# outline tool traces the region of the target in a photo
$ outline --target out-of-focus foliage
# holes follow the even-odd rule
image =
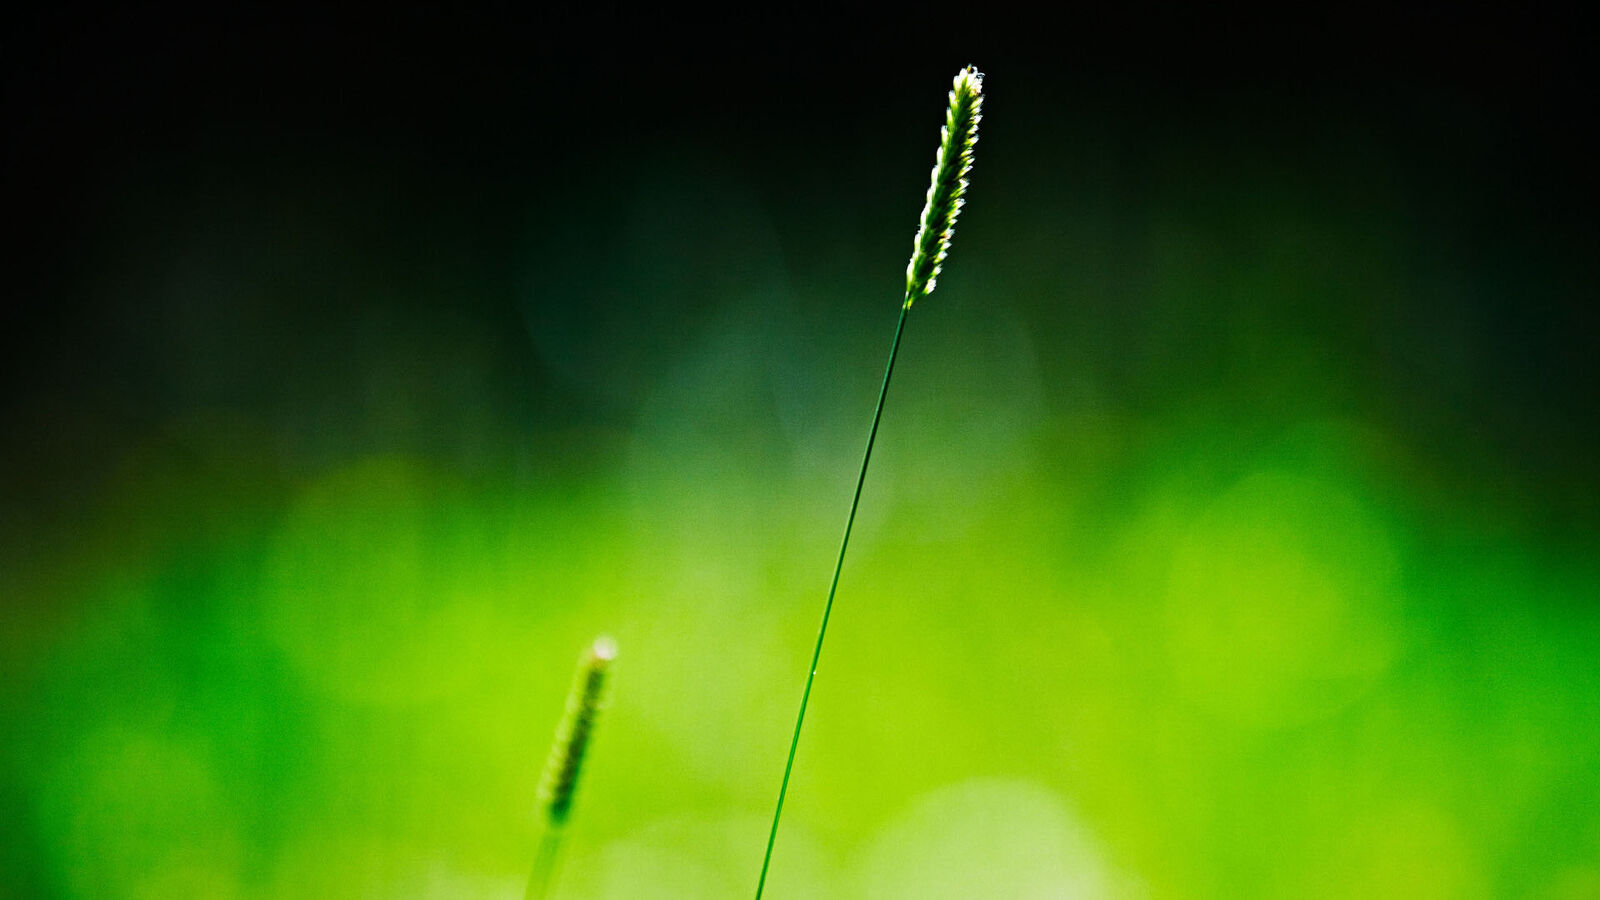
[[[131,176],[83,284],[88,330],[117,329],[104,385],[31,386],[8,406],[6,517],[0,523],[1,882],[27,897],[517,897],[539,832],[534,788],[578,650],[600,632],[622,648],[571,825],[559,897],[740,897],[752,890],[798,692],[901,291],[898,281],[942,84],[936,78],[883,129],[837,145],[823,172],[779,118],[595,146],[556,183],[499,193],[458,170],[446,177],[368,148],[294,168],[245,147],[207,151]],[[769,886],[771,897],[1589,897],[1600,887],[1600,584],[1589,355],[1567,291],[1592,269],[1559,221],[1534,242],[1498,225],[1504,188],[1428,162],[1436,144],[1316,119],[1271,131],[1140,123],[1010,90],[1004,69],[979,60],[993,98],[959,256],[911,318],[808,718]]]

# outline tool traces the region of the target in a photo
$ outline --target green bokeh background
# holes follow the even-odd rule
[[[16,211],[0,511],[0,894],[22,897],[518,897],[540,830],[534,787],[579,651],[601,632],[622,649],[566,849],[558,897],[740,897],[752,892],[790,728],[888,343],[948,78],[969,59],[989,71],[989,104],[970,203],[939,291],[913,311],[839,594],[769,882],[770,897],[1600,897],[1600,564],[1593,177],[1560,26],[1515,47],[1542,65],[1478,79],[1472,42],[1259,47],[1245,35],[1181,51],[1115,30],[1077,37],[1075,58],[987,32],[888,55],[785,37],[774,54],[633,54],[545,24],[409,12],[398,24],[280,20],[260,12],[188,22],[27,17],[11,38],[7,195]]]

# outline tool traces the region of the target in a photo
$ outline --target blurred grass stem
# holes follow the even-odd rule
[[[564,831],[564,826],[552,825],[547,827],[540,841],[531,873],[524,894],[524,900],[544,900],[552,883],[559,856],[559,850]]]

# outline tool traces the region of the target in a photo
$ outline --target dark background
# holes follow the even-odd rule
[[[1556,504],[1592,518],[1595,483],[1580,459],[1593,444],[1595,183],[1589,16],[1403,8],[1280,15],[1146,8],[1053,13],[1041,20],[976,11],[944,22],[789,10],[726,17],[690,10],[633,14],[601,7],[538,12],[511,5],[462,12],[409,4],[377,15],[247,4],[227,7],[48,8],[17,13],[4,30],[3,200],[7,211],[4,381],[8,491],[37,490],[22,506],[51,507],[126,431],[193,404],[232,402],[289,414],[296,371],[325,365],[328,340],[384,301],[353,282],[432,283],[436,297],[469,315],[518,319],[527,235],[602,227],[628,149],[707,143],[726,163],[759,180],[800,265],[812,236],[915,195],[919,169],[885,157],[924,138],[927,110],[902,101],[970,59],[989,72],[1002,109],[985,138],[1022,164],[1006,175],[1042,209],[1106,211],[1081,246],[1014,228],[1026,254],[1073,258],[1107,275],[1111,294],[1079,298],[1088,314],[1048,304],[1026,312],[1040,329],[1065,331],[1092,316],[1126,333],[1139,327],[1139,243],[1146,209],[1165,202],[1226,209],[1253,178],[1282,175],[1348,211],[1379,195],[1394,208],[1371,229],[1418,283],[1445,266],[1470,265],[1475,282],[1458,291],[1364,300],[1359,339],[1377,359],[1395,397],[1387,415],[1462,417],[1418,425],[1440,442],[1486,418],[1502,452],[1531,469],[1563,465],[1578,482],[1556,491]],[[247,225],[270,230],[287,256],[230,242],[229,278],[230,301],[202,310],[155,304],[144,290],[185,235]],[[499,360],[535,388],[514,399],[530,416],[606,416],[620,410],[573,401],[508,330]],[[93,436],[50,434],[60,397],[91,410]],[[1450,342],[1471,344],[1466,364],[1434,360]],[[828,187],[862,199],[857,209],[827,209]],[[1137,374],[1122,373],[1118,394],[1137,400]]]

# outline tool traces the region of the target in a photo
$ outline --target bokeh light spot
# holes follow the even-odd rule
[[[57,837],[55,849],[62,882],[78,897],[124,896],[142,898],[181,896],[230,897],[239,881],[243,843],[229,806],[226,789],[202,748],[192,742],[116,727],[103,727],[86,735],[47,782],[43,812]]]
[[[1074,900],[1136,896],[1135,886],[1113,871],[1089,831],[1071,815],[1048,789],[1026,781],[978,778],[933,791],[918,799],[907,813],[884,828],[867,850],[861,865],[861,896],[875,898],[950,898],[999,897]]]
[[[267,587],[267,617],[274,639],[302,675],[317,688],[350,699],[390,703],[432,699],[455,691],[491,660],[503,634],[495,609],[508,587],[503,559],[510,528],[498,516],[473,508],[467,495],[422,464],[397,458],[365,460],[331,473],[304,490],[285,517],[272,548]]]
[[[1396,607],[1397,551],[1377,515],[1352,494],[1327,481],[1282,471],[1261,471],[1243,478],[1194,517],[1173,552],[1167,587],[1167,637],[1173,673],[1183,693],[1221,717],[1242,724],[1264,726],[1304,723],[1341,707],[1379,679],[1397,652],[1399,639]]]

